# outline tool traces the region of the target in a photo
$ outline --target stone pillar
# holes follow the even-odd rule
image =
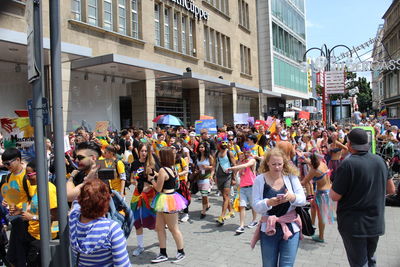
[[[223,98],[223,119],[224,123],[233,124],[234,120],[234,114],[237,113],[237,91],[236,87],[232,87],[228,92],[228,94],[224,95]]]
[[[141,127],[146,129],[154,126],[152,121],[155,117],[155,80],[147,78],[146,80],[133,83],[129,85],[131,89],[132,97],[132,124],[137,127]]]
[[[187,99],[189,107],[190,112],[191,124],[195,125],[194,124],[195,120],[199,120],[200,116],[205,114],[205,86],[203,81],[198,81],[198,88],[183,89],[183,96]]]
[[[261,104],[260,97],[260,93],[257,98],[252,98],[250,101],[250,112],[249,116],[256,118],[254,119],[256,120],[260,118],[262,118],[262,116],[260,116],[261,110],[260,108]]]
[[[71,80],[72,76],[71,75],[71,62],[65,62],[61,64],[62,78],[62,97],[63,119],[63,123],[64,131],[67,132],[74,130],[72,125],[70,105],[71,101],[70,97],[70,93],[72,88],[70,88]]]

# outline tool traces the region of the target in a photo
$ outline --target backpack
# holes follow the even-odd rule
[[[131,169],[131,164],[123,161],[121,159],[121,161],[124,165],[125,172],[126,176],[125,187],[129,187],[131,184],[130,177],[132,172]],[[118,169],[118,160],[119,162],[118,158],[115,162],[115,169],[117,173],[118,177],[119,176]]]
[[[106,217],[116,222],[120,225],[126,239],[128,239],[129,236],[133,228],[134,224],[134,220],[133,213],[131,209],[118,192],[114,190],[111,190],[112,195],[113,195],[109,203],[109,210]],[[121,214],[120,211],[124,211],[125,215]]]
[[[22,181],[23,187],[23,188],[27,196],[28,202],[30,202],[32,198],[32,196],[30,196],[28,183],[27,182],[27,178],[25,174]],[[0,188],[2,187],[4,183],[8,183],[11,175],[11,173],[2,176],[0,184]]]

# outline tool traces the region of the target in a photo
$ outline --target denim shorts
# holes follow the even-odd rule
[[[241,187],[240,190],[240,196],[239,205],[240,207],[244,207],[248,205],[248,203],[251,207],[252,203],[252,186],[248,187]]]

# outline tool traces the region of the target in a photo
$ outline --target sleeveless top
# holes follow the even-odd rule
[[[290,202],[286,202],[273,207],[266,213],[269,215],[274,215],[278,217],[279,217],[287,213],[287,212],[290,207]],[[266,183],[264,184],[263,197],[264,198],[269,198],[276,197],[278,193],[279,194],[285,194],[286,186],[284,185],[281,189],[277,190],[273,189],[271,186]]]
[[[175,172],[170,168],[164,167],[163,168],[166,172],[168,176],[168,180],[165,180],[163,186],[162,190],[168,190],[175,189],[176,183],[176,181],[177,177],[175,177],[169,173],[172,171],[172,172],[175,176]]]

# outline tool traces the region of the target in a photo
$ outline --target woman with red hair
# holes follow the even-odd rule
[[[89,179],[83,186],[77,200],[74,201],[69,217],[70,237],[71,247],[76,260],[73,266],[85,266],[89,265],[94,266],[131,266],[126,246],[126,240],[119,224],[111,219],[104,218],[109,208],[110,195],[108,186],[99,179]]]

